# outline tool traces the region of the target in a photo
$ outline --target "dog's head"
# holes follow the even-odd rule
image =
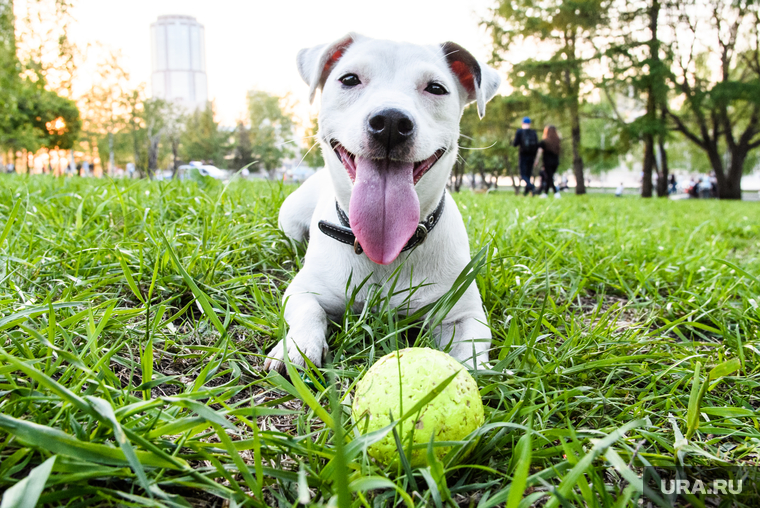
[[[428,214],[435,208],[444,189],[457,154],[460,118],[466,104],[476,101],[480,117],[485,113],[485,104],[496,93],[501,81],[496,71],[478,61],[462,47],[450,42],[435,46],[424,46],[380,40],[350,34],[332,43],[303,50],[298,55],[298,69],[310,88],[311,101],[319,87],[323,90],[319,120],[319,138],[339,204],[348,211],[351,227],[367,256],[376,263],[387,264],[396,259],[404,246],[415,232],[422,212]]]

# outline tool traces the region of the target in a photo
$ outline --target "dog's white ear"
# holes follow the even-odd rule
[[[323,86],[330,71],[341,57],[345,51],[355,40],[356,34],[350,33],[330,44],[325,44],[301,50],[297,56],[297,63],[299,72],[302,78],[310,87],[309,102],[313,102],[317,89]]]
[[[478,113],[481,119],[485,114],[485,106],[488,101],[493,98],[501,83],[501,77],[494,69],[487,65],[479,63],[472,54],[459,45],[453,42],[444,42],[441,47],[451,70],[467,94],[467,102],[477,101]]]

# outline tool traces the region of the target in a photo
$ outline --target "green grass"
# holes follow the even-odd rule
[[[752,203],[618,199],[602,196],[548,200],[520,198],[507,193],[457,196],[475,254],[485,248],[477,280],[494,333],[493,371],[476,373],[486,408],[486,425],[468,440],[479,442],[472,455],[456,463],[461,442],[443,461],[418,470],[375,465],[349,418],[352,385],[377,358],[401,345],[429,343],[429,335],[375,297],[378,313],[349,314],[332,328],[330,366],[287,378],[261,372],[262,357],[284,334],[281,294],[302,263],[303,247],[292,243],[276,229],[277,209],[290,188],[262,183],[103,181],[2,175],[0,191],[0,488],[45,505],[223,506],[295,506],[300,502],[337,506],[567,506],[634,507],[640,495],[643,464],[760,464],[760,208]]]

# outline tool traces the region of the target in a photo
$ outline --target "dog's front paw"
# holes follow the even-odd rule
[[[322,361],[328,350],[327,343],[323,340],[316,339],[304,340],[296,340],[289,335],[286,339],[278,343],[270,352],[264,364],[264,369],[285,373],[285,366],[284,362],[285,354],[285,344],[287,341],[287,352],[291,363],[296,366],[305,366],[304,356],[310,360],[316,367],[321,367]]]

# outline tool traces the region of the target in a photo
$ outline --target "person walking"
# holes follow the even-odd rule
[[[543,164],[545,176],[542,180],[542,189],[539,191],[547,196],[550,188],[553,190],[555,199],[561,197],[560,191],[554,183],[554,176],[559,165],[560,147],[561,143],[555,126],[549,125],[544,128],[542,139],[538,144],[536,162],[543,156]]]
[[[517,130],[512,146],[519,147],[519,160],[520,176],[526,183],[526,187],[524,193],[525,196],[530,192],[535,193],[535,187],[531,182],[531,178],[534,164],[538,148],[538,140],[536,132],[531,127],[531,119],[526,116],[523,120],[521,128]]]
[[[671,174],[669,180],[669,194],[676,194],[677,192],[677,180],[674,174]]]

